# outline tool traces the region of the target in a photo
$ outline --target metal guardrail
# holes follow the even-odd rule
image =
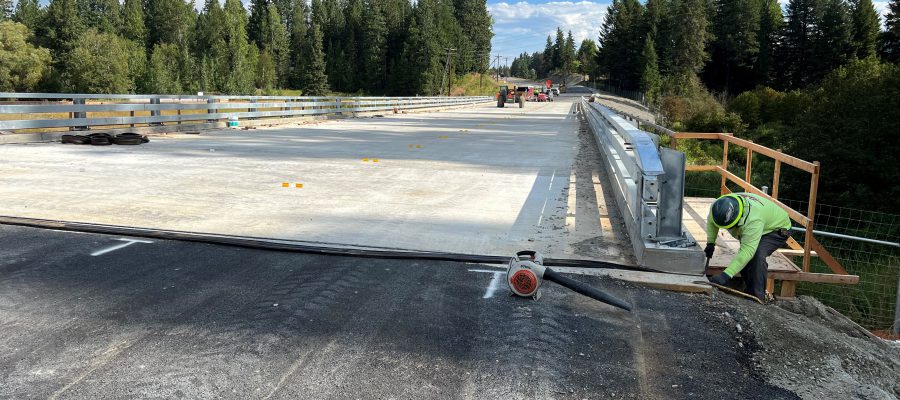
[[[643,266],[679,273],[702,273],[704,255],[692,237],[682,225],[682,211],[684,191],[685,155],[675,150],[659,147],[659,136],[641,130],[608,108],[581,98],[581,109],[597,139],[598,144],[606,159],[617,200],[626,223],[638,263]]]
[[[244,118],[269,118],[400,110],[465,105],[493,101],[492,97],[482,96],[452,97],[315,97],[289,96],[220,96],[94,94],[20,93],[0,93],[0,130],[34,129],[67,127],[71,130],[82,130],[94,126],[134,125],[143,124],[154,126],[169,122],[181,123],[194,121],[213,122],[231,117]],[[53,116],[65,112],[68,117]],[[102,113],[106,115],[98,116],[89,113]],[[9,118],[2,118],[12,114],[16,116]]]

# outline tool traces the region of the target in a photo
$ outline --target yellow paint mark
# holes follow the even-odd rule
[[[417,149],[421,149],[423,147],[421,145],[417,145],[415,146]]]
[[[367,162],[370,160],[367,158],[363,158],[362,160],[363,162]]]
[[[375,163],[379,162],[379,160],[377,159],[373,159],[374,164]]]
[[[282,187],[288,187],[290,186],[288,182],[283,182],[282,185]]]
[[[303,184],[301,183],[296,183],[295,186],[295,188],[303,188]]]

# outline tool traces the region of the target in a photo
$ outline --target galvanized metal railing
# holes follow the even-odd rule
[[[40,129],[45,128],[68,128],[72,130],[79,130],[94,126],[143,125],[151,126],[174,122],[212,122],[233,117],[244,119],[287,117],[402,110],[465,105],[493,101],[492,97],[482,96],[452,97],[347,97],[257,96],[228,96],[91,94],[29,93],[0,93],[0,130]]]
[[[685,155],[678,151],[658,146],[658,136],[641,130],[608,108],[581,98],[581,109],[597,139],[599,147],[604,154],[620,210],[623,215],[633,246],[638,263],[643,266],[679,273],[702,273],[704,255],[692,237],[682,225],[682,210],[684,191]]]

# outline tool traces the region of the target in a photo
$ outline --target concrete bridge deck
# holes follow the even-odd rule
[[[623,235],[613,198],[605,193],[606,180],[592,136],[581,130],[574,111],[576,95],[548,103],[528,103],[527,108],[498,108],[490,104],[440,112],[396,115],[244,130],[203,131],[200,135],[182,134],[155,137],[146,145],[100,147],[65,145],[57,143],[0,145],[0,196],[3,215],[308,241],[360,246],[497,255],[506,255],[528,247],[552,256],[630,262],[630,245]]]

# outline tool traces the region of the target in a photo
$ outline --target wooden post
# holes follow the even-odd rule
[[[781,297],[786,298],[791,298],[795,297],[796,289],[796,281],[791,281],[781,280]]]
[[[727,172],[728,160],[728,155],[729,143],[727,140],[723,140],[723,155],[722,168]],[[726,177],[724,173],[722,173],[720,187],[720,195],[726,194]]]
[[[816,160],[814,170],[811,176],[809,201],[808,212],[807,216],[809,220],[808,226],[806,226],[804,245],[803,272],[809,272],[810,268],[812,239],[813,232],[815,211],[818,183],[820,171],[820,163]]]
[[[751,180],[751,175],[752,163],[753,153],[751,149],[747,148],[746,162],[745,173],[745,180],[747,183],[752,185]]]
[[[771,196],[776,199],[778,198],[779,185],[780,181],[780,175],[781,163],[780,159],[776,159],[774,166],[773,182],[772,187],[772,192]]]
[[[677,150],[677,132],[675,132],[671,137],[670,144],[670,148],[674,150]]]

